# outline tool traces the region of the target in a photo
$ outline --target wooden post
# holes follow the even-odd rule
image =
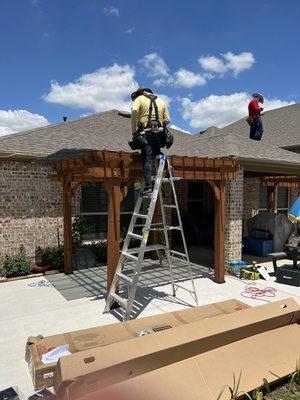
[[[275,193],[277,184],[273,186],[268,186],[267,189],[267,211],[270,213],[275,213]]]
[[[108,255],[107,260],[108,264],[107,269],[107,290],[109,291],[115,272],[118,263],[119,257],[120,235],[120,204],[122,199],[121,192],[120,179],[116,178],[112,178],[107,180],[107,184],[106,186],[108,194]]]
[[[225,197],[226,193],[225,184],[222,180],[218,183],[219,195],[215,197],[215,212],[214,247],[214,262],[215,270],[214,274],[215,278],[215,282],[220,283],[225,283],[225,218]]]
[[[63,214],[64,236],[64,271],[67,275],[73,273],[72,256],[72,194],[71,181],[68,177],[63,180]]]
[[[225,283],[225,225],[226,221],[225,212],[226,190],[224,181],[208,181],[212,187],[214,191],[215,197],[215,210],[214,233],[214,279],[216,283]]]

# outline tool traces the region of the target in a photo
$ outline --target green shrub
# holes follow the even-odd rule
[[[76,216],[72,225],[72,243],[73,251],[79,250],[79,249],[83,247],[83,236],[87,231],[87,226],[85,221],[83,217],[81,216]]]
[[[6,256],[0,263],[0,274],[5,277],[9,277],[18,276],[28,275],[31,272],[32,268],[32,264],[31,260],[27,257],[26,253],[23,247],[21,247],[19,251],[16,255],[12,256]]]
[[[59,269],[63,268],[64,264],[64,248],[63,246],[59,246],[57,247],[48,247],[44,248],[38,247],[36,250],[36,258],[37,262],[40,262],[45,265],[49,265],[55,268],[55,269]]]

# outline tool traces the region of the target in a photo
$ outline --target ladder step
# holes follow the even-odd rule
[[[117,272],[116,274],[119,278],[124,280],[128,282],[128,283],[132,283],[133,281],[131,277],[130,279],[130,277],[126,275],[121,272]]]
[[[174,250],[170,250],[170,252],[171,254],[186,258],[187,258],[187,255],[184,253],[178,252]]]
[[[163,207],[168,208],[176,208],[176,205],[163,205]]]
[[[149,217],[145,214],[134,213],[134,215],[138,218],[148,219],[146,218]]]
[[[171,178],[162,178],[162,182],[179,181],[183,178],[179,177],[173,177]]]
[[[138,258],[139,257],[137,257],[132,254],[128,252],[122,252],[122,254],[123,256],[136,262],[137,262]]]
[[[163,245],[159,245],[155,244],[156,245],[151,245],[145,246],[143,250],[146,252],[157,250],[164,250],[167,248]],[[139,253],[141,249],[141,247],[134,247],[136,248],[131,248],[127,250],[128,255],[130,255],[131,257],[132,254]],[[136,257],[135,257],[136,259],[138,258]]]
[[[127,304],[127,299],[122,298],[122,297],[115,293],[111,293],[110,296],[111,297],[118,303],[121,307],[126,308]]]
[[[141,240],[143,239],[143,236],[132,232],[128,232],[128,235],[131,236],[131,237],[136,239]]]
[[[181,230],[181,227],[179,226],[166,226],[167,230]]]

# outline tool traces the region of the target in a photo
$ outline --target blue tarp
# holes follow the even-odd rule
[[[300,221],[300,195],[292,206],[288,213],[288,216],[290,220],[294,223],[299,223]]]

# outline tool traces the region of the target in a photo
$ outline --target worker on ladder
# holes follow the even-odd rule
[[[161,148],[166,146],[168,148],[173,144],[173,138],[168,131],[167,126],[170,121],[169,113],[167,106],[163,100],[153,93],[151,89],[144,87],[140,87],[132,93],[131,98],[133,102],[131,112],[131,121],[133,141],[129,143],[132,149],[141,149],[141,159],[143,167],[144,181],[144,186],[141,195],[152,195],[153,189],[151,174],[152,164],[152,160],[161,154]]]
[[[263,125],[261,117],[261,113],[264,109],[258,105],[260,104],[258,103],[263,103],[264,102],[264,98],[262,94],[258,93],[254,93],[252,96],[252,100],[249,103],[248,108],[249,116],[247,119],[247,121],[250,126],[250,133],[249,138],[253,140],[260,141],[262,137],[263,133]]]

